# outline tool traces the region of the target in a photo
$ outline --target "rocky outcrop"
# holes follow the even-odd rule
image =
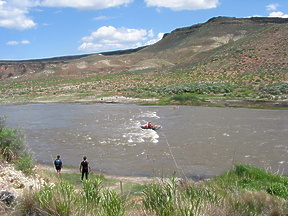
[[[24,175],[21,171],[16,170],[12,164],[4,163],[0,163],[0,215],[12,204],[17,200],[17,198],[22,196],[25,190],[29,190],[32,191],[38,189],[43,185],[46,183],[45,180],[36,174],[32,176],[28,176]]]

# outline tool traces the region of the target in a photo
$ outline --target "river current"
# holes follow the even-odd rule
[[[0,106],[0,116],[9,116],[5,121],[8,126],[24,130],[27,144],[32,151],[37,162],[51,165],[58,153],[65,164],[78,167],[83,155],[87,156],[93,170],[119,175],[140,176],[172,176],[175,172],[177,176],[198,179],[218,175],[232,168],[234,163],[246,163],[281,174],[288,175],[288,110],[272,110],[198,107],[188,106],[142,106],[131,104],[91,104],[87,105],[78,103],[49,103],[47,104],[36,104]],[[141,129],[140,126],[145,124],[149,121],[163,127],[157,131]]]

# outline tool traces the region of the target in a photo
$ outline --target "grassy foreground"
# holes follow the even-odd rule
[[[26,193],[15,202],[9,205],[3,215],[26,215],[56,216],[90,216],[105,215],[109,216],[128,215],[192,216],[197,215],[240,215],[288,215],[288,177],[271,173],[253,166],[242,164],[235,164],[233,169],[228,171],[220,176],[207,180],[199,182],[194,182],[188,179],[178,179],[173,177],[169,179],[160,179],[154,178],[148,183],[137,182],[132,180],[123,182],[120,180],[112,180],[102,175],[89,174],[89,179],[83,182],[79,181],[80,174],[76,172],[63,173],[61,177],[57,178],[54,171],[38,170],[37,174],[46,179],[46,183],[36,190],[31,190],[27,189]],[[0,155],[3,160],[15,162],[15,166],[24,171],[28,175],[35,175],[36,173],[32,172],[32,160],[27,152],[24,144],[19,137],[18,130],[6,128],[2,121],[0,129]]]
[[[79,182],[79,173],[75,173],[63,174],[61,178],[56,179],[51,176],[51,182],[45,185],[37,191],[32,193],[27,193],[15,207],[13,213],[16,215],[59,215],[63,216],[78,215],[107,215],[111,216],[122,215],[159,215],[163,216],[174,215],[188,216],[189,215],[286,215],[288,212],[288,188],[287,190],[288,181],[287,177],[269,173],[253,166],[241,164],[236,164],[233,169],[218,177],[204,181],[198,182],[194,182],[175,178],[158,180],[153,181],[147,184],[142,184],[130,182],[124,183],[110,180],[101,175],[92,175],[90,179],[83,182]]]

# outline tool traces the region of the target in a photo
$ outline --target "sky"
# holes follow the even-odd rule
[[[288,0],[0,0],[0,60],[22,60],[48,58],[71,55],[77,55],[135,48],[155,43],[162,38],[164,33],[169,33],[177,28],[185,27],[200,23],[204,23],[213,17],[223,16],[243,18],[256,16],[265,17],[277,17],[288,18]]]

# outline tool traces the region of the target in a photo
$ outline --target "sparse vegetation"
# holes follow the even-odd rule
[[[216,17],[205,23],[176,30],[165,36],[159,43],[129,52],[118,52],[102,54],[95,54],[80,56],[55,58],[48,60],[39,60],[15,62],[1,62],[0,97],[0,104],[11,103],[26,103],[44,101],[63,102],[70,101],[96,101],[104,95],[125,96],[143,98],[156,98],[161,99],[161,104],[167,104],[176,102],[180,104],[213,106],[226,104],[225,100],[233,99],[242,102],[244,107],[247,100],[252,100],[254,104],[260,101],[255,107],[282,108],[288,108],[287,100],[288,96],[287,89],[287,54],[286,50],[288,29],[286,20],[265,18],[253,19],[243,19],[224,17]],[[187,94],[197,95],[198,101],[191,102]],[[261,104],[263,100],[272,102],[269,104]],[[188,100],[183,100],[183,93]],[[229,102],[229,106],[237,105]],[[79,68],[79,64],[86,66]],[[277,101],[276,107],[273,101]],[[207,100],[204,104],[202,99]]]
[[[7,83],[0,87],[0,92],[1,98],[0,103],[25,103],[41,101],[67,102],[76,101],[94,101],[106,95],[134,97],[141,98],[156,98],[160,99],[159,104],[174,104],[176,101],[178,104],[215,106],[215,103],[208,102],[215,99],[222,101],[228,99],[241,100],[253,100],[255,104],[256,100],[278,101],[283,103],[283,107],[285,107],[285,101],[288,97],[287,88],[287,83],[279,81],[272,84],[264,85],[262,81],[260,87],[256,89],[254,85],[247,85],[240,81],[236,83],[233,79],[224,80],[220,82],[196,82],[200,79],[193,77],[191,80],[191,75],[187,73],[151,74],[133,74],[126,73],[97,77],[91,77],[80,79],[64,80],[66,79],[48,79],[44,80]],[[207,76],[207,81],[213,78]]]
[[[261,87],[260,90],[261,92],[273,95],[287,95],[288,93],[288,83],[278,82],[280,83],[276,83],[269,85],[268,85],[265,87]]]
[[[15,167],[20,170],[27,174],[32,174],[32,169],[34,165],[32,157],[26,146],[26,144],[23,136],[23,132],[19,129],[12,129],[7,127],[4,122],[6,117],[1,117],[0,120],[0,157],[4,159],[6,161],[15,163]]]
[[[236,164],[233,170],[231,170],[218,177],[213,178],[208,181],[196,182],[181,179],[173,178],[147,184],[141,186],[134,183],[138,189],[138,193],[131,193],[127,192],[124,195],[114,189],[105,187],[102,179],[97,177],[93,180],[83,181],[82,188],[75,190],[75,186],[65,179],[58,179],[55,184],[47,184],[38,191],[33,194],[27,194],[18,205],[16,208],[18,214],[23,214],[30,212],[29,216],[34,214],[51,215],[105,215],[109,216],[124,215],[154,215],[165,216],[182,215],[182,216],[191,215],[284,215],[288,213],[288,192],[286,188],[288,180],[287,177],[271,173],[249,165],[240,164]]]

